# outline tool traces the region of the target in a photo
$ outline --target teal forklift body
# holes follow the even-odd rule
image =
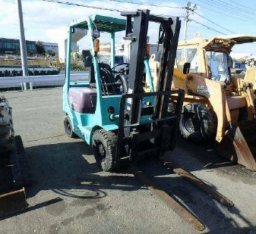
[[[94,49],[95,31],[109,33],[111,37],[111,66],[114,67],[115,49],[115,33],[126,30],[126,20],[103,16],[95,15],[86,18],[86,19],[75,22],[69,26],[69,33],[66,57],[66,72],[65,83],[63,89],[63,110],[70,120],[72,131],[90,145],[92,144],[92,136],[95,130],[100,129],[104,129],[107,131],[114,131],[117,133],[119,126],[120,102],[123,94],[117,94],[105,95],[102,90],[102,85],[101,76],[97,52]],[[72,35],[76,29],[83,29],[87,30],[89,36],[92,59],[93,71],[95,79],[94,89],[92,88],[90,82],[85,80],[77,82],[71,82],[70,76],[71,54],[71,49]],[[92,108],[88,111],[79,111],[72,106],[72,97],[70,94],[79,90],[80,89],[89,90],[89,97],[87,94],[86,98],[93,102],[95,108]],[[146,81],[150,88],[150,92],[154,92],[154,87],[149,66],[148,58],[144,57],[144,71],[146,75]],[[155,106],[155,95],[144,95],[140,104],[142,108],[152,107]],[[139,119],[139,124],[143,124],[150,123],[151,114],[145,114]],[[85,99],[83,91],[79,92],[75,96],[81,96],[81,99]]]
[[[67,116],[64,121],[65,131],[71,138],[77,135],[87,143],[92,146],[96,162],[105,172],[118,169],[122,160],[134,162],[153,155],[157,157],[165,152],[174,148],[178,125],[184,94],[182,90],[171,90],[173,67],[175,58],[180,27],[180,20],[151,15],[148,10],[143,11],[139,10],[135,12],[126,12],[122,14],[128,20],[124,20],[97,15],[89,17],[84,20],[70,25],[66,56],[66,78],[63,90],[63,109]],[[89,81],[82,81],[72,82],[70,73],[72,48],[76,48],[74,43],[81,39],[86,33],[89,38],[89,44],[92,51],[87,64],[91,67]],[[155,89],[154,87],[148,60],[147,47],[147,38],[149,22],[159,23],[159,43],[163,43],[163,51],[161,57],[161,65],[159,71],[159,78]],[[130,60],[126,65],[126,69],[115,67],[115,42],[116,32],[124,31],[124,39],[128,41]],[[110,34],[110,59],[106,62],[101,62],[101,57],[99,51],[99,43],[100,31]],[[175,104],[170,97],[174,93],[179,95]],[[149,86],[150,92],[145,92],[145,83]]]
[[[90,145],[91,143],[93,132],[97,129],[102,128],[109,131],[117,130],[118,126],[118,120],[110,117],[119,113],[121,95],[112,95],[106,96],[102,95],[99,65],[97,55],[94,50],[94,45],[93,38],[90,36],[90,45],[96,86],[95,99],[95,105],[96,107],[93,113],[79,112],[72,108],[69,94],[71,89],[86,88],[91,88],[89,82],[84,81],[82,82],[71,82],[70,76],[71,52],[71,48],[72,34],[76,28],[84,29],[88,30],[89,35],[91,35],[96,27],[97,31],[110,33],[111,37],[111,65],[114,66],[115,48],[115,33],[121,31],[125,30],[126,24],[126,20],[103,16],[95,15],[87,18],[76,23],[71,24],[69,27],[69,34],[66,57],[66,72],[65,83],[63,89],[63,110],[69,118],[71,123],[72,131]],[[115,111],[110,113],[109,108]]]

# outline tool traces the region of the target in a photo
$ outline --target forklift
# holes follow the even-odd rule
[[[120,14],[127,19],[120,19],[98,15],[90,16],[83,20],[73,23],[69,27],[69,34],[67,48],[65,83],[63,89],[63,110],[66,115],[64,121],[65,131],[69,137],[78,137],[91,146],[97,163],[103,171],[110,171],[117,170],[123,161],[134,163],[148,156],[158,157],[165,152],[174,148],[184,95],[184,91],[180,89],[171,90],[173,70],[181,22],[178,18],[167,18],[153,15],[147,10],[139,10]],[[79,81],[72,81],[71,72],[71,54],[75,41],[84,34],[89,38],[91,57],[91,66],[89,78]],[[152,84],[149,93],[144,90],[145,82],[153,83],[148,61],[150,56],[147,52],[148,28],[150,22],[159,24],[159,42],[163,47],[160,64],[159,77],[156,89]],[[127,75],[122,74],[124,69],[119,69],[115,65],[115,39],[120,32],[124,32],[123,39],[129,41],[130,51],[130,58]],[[105,38],[110,36],[110,63],[101,60],[100,53],[100,37]],[[174,94],[179,97],[174,102],[171,98]]]

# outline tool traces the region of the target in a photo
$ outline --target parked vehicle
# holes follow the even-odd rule
[[[128,159],[133,162],[152,155],[158,156],[167,150],[174,148],[177,130],[184,92],[180,90],[171,91],[169,87],[172,83],[172,67],[167,70],[167,65],[174,64],[180,26],[180,20],[150,15],[148,11],[138,11],[133,13],[129,12],[123,14],[127,20],[97,15],[89,17],[84,20],[71,24],[69,28],[69,39],[67,51],[66,80],[63,89],[63,110],[66,115],[64,122],[65,131],[71,137],[78,136],[93,148],[95,159],[102,170],[107,171],[118,169],[121,160]],[[162,25],[161,40],[164,46],[160,68],[159,87],[153,92],[144,92],[145,72],[150,79],[151,75],[148,63],[148,57],[146,51],[148,24],[152,21]],[[84,35],[88,36],[92,60],[89,81],[72,82],[70,75],[70,58],[72,39],[77,31],[85,30]],[[123,64],[115,65],[115,34],[120,31],[124,32],[125,39],[130,41],[130,62],[127,66],[129,71],[123,69]],[[111,41],[111,47],[110,66],[106,63],[100,61],[99,50],[99,39],[103,33],[110,35]],[[172,111],[168,111],[168,106],[171,101],[170,96],[174,92],[178,97],[178,103]]]
[[[236,37],[232,38],[193,39],[179,44],[174,72],[173,83],[172,88],[181,88],[186,92],[180,123],[180,132],[184,138],[197,142],[204,142],[214,138],[220,143],[219,146],[223,146],[222,150],[219,150],[220,154],[252,170],[256,170],[256,151],[255,147],[256,137],[255,133],[256,129],[255,112],[252,77],[254,73],[248,70],[245,76],[241,78],[231,75],[230,70],[232,64],[232,60],[230,54],[232,47],[237,43],[241,43],[247,41],[256,41],[255,37]],[[157,77],[158,64],[153,54],[151,61],[151,69],[156,72],[152,76]]]
[[[12,109],[9,104],[6,98],[2,96],[0,99],[0,216],[21,210],[27,207],[25,191],[25,187],[30,183],[28,163],[21,137],[19,136],[15,136],[14,132],[12,114]]]

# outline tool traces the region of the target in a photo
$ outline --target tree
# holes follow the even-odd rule
[[[38,54],[41,55],[45,55],[45,49],[42,42],[41,41],[37,41],[36,44],[36,49]]]

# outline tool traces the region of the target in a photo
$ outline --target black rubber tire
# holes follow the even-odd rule
[[[96,162],[103,171],[112,171],[113,169],[117,169],[115,168],[116,162],[114,161],[114,157],[117,141],[117,136],[113,132],[107,131],[103,129],[99,129],[101,130],[97,130],[93,133],[92,144],[93,150]]]
[[[179,126],[181,134],[185,139],[188,139],[194,142],[206,142],[210,140],[214,135],[215,137],[217,126],[217,121],[215,113],[211,110],[205,107],[204,105],[195,103],[196,104],[190,104],[183,106]]]
[[[64,119],[64,128],[65,132],[67,135],[68,136],[71,138],[77,138],[77,135],[73,132],[72,127],[71,121],[70,120],[68,116],[67,115]]]
[[[18,188],[23,186],[27,186],[31,184],[32,183],[29,164],[28,160],[21,137],[19,135],[14,137],[15,150],[11,153],[10,158],[12,166],[11,168],[12,170],[12,177],[14,185]]]

